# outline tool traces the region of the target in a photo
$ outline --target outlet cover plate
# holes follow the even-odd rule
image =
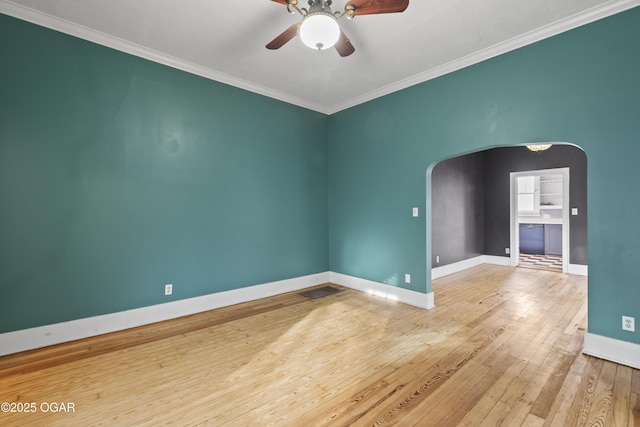
[[[622,329],[627,331],[634,332],[635,332],[635,319],[634,317],[626,316],[622,316]]]

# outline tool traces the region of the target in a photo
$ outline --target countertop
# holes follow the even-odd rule
[[[518,223],[521,224],[557,224],[562,225],[562,219],[558,218],[551,219],[543,218],[518,218]]]

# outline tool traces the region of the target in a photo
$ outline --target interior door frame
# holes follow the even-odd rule
[[[570,249],[570,188],[569,184],[570,174],[570,167],[537,170],[510,172],[510,179],[510,266],[517,266],[519,262],[519,230],[518,217],[517,194],[517,178],[523,176],[562,175],[563,180],[562,185],[563,190],[562,201],[562,269],[563,273],[568,273],[569,269]]]

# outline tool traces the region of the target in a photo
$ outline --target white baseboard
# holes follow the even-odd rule
[[[330,276],[329,271],[316,274],[257,285],[160,304],[113,313],[10,332],[0,334],[0,356],[103,334],[188,315],[245,302],[294,291],[329,282]]]
[[[487,255],[483,255],[484,263],[489,264],[504,266],[510,266],[510,257],[501,256]]]
[[[452,274],[471,268],[475,267],[484,263],[484,256],[483,255],[467,259],[457,262],[449,264],[442,266],[432,268],[431,273],[431,279],[433,280]]]
[[[425,309],[435,308],[433,292],[429,293],[422,293],[393,286],[356,277],[334,272],[330,272],[330,282],[356,290],[377,296],[401,302],[406,304]]]
[[[472,268],[482,264],[492,264],[506,266],[510,266],[510,259],[507,257],[485,255],[481,255],[475,257],[438,267],[432,268],[431,276],[432,280]]]
[[[568,267],[568,273],[570,274],[584,276],[588,276],[588,265],[569,264]]]
[[[360,291],[425,309],[435,308],[433,292],[423,293],[334,272],[324,272],[316,274],[278,281],[145,307],[15,331],[0,334],[0,356],[122,330],[188,315],[307,288],[316,285],[330,282]],[[505,257],[483,255],[445,266],[432,269],[432,279],[434,279],[485,263],[504,265],[509,265],[509,259]]]
[[[485,255],[481,255],[476,257],[471,258],[439,267],[432,268],[431,276],[432,280],[469,269],[482,264],[491,264],[505,266],[510,266],[510,258],[508,257]],[[588,276],[588,265],[569,264],[568,269],[568,274]]]
[[[640,369],[640,344],[633,343],[586,332],[585,335],[583,353],[588,355],[607,360],[624,365],[629,366],[635,369]]]

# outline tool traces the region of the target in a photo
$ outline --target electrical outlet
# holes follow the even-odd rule
[[[405,283],[411,283],[411,275],[409,274],[405,274]]]
[[[635,319],[634,317],[626,316],[622,316],[622,329],[627,331],[634,332],[635,332]]]
[[[511,248],[507,247],[505,249],[505,254],[509,255],[510,253],[510,249]]]
[[[438,264],[440,260],[439,256],[436,256],[436,264]]]
[[[166,284],[165,287],[165,295],[171,295],[172,293],[172,289],[173,285],[171,284]]]

